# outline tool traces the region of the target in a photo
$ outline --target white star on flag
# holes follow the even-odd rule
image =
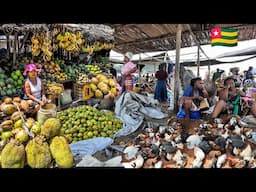
[[[219,32],[216,30],[214,32],[214,36],[217,36]]]

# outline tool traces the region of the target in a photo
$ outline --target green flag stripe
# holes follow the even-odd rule
[[[239,29],[226,28],[221,28],[221,31],[226,32],[237,32],[238,30]]]
[[[237,46],[237,43],[230,44],[226,43],[214,42],[216,43],[212,43],[212,46],[219,46],[217,45],[222,46],[227,46],[232,47],[233,46]]]
[[[228,40],[238,39],[238,36],[221,36],[222,39],[230,39]]]

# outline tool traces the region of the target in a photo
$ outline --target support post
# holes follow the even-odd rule
[[[14,34],[14,39],[13,52],[13,67],[15,65],[16,61],[16,52],[17,44],[18,32],[15,31]]]
[[[174,112],[178,112],[179,107],[178,104],[179,97],[180,81],[180,76],[179,78],[180,72],[180,55],[181,41],[182,25],[183,24],[178,24],[176,36],[176,54],[175,71],[175,76],[174,93]]]
[[[197,77],[201,76],[200,75],[200,48],[198,45],[197,56]]]
[[[10,37],[8,32],[6,35],[7,51],[7,59],[9,62],[10,56]]]

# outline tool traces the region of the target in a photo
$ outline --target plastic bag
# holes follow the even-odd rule
[[[87,155],[83,156],[82,160],[75,166],[78,167],[123,167],[122,163],[121,165],[121,160],[122,160],[121,156],[118,156],[108,160],[109,161],[100,161],[94,157],[93,157],[90,155]]]
[[[68,89],[64,90],[61,96],[61,104],[64,105],[72,102],[71,91],[71,89]]]
[[[81,155],[92,155],[98,151],[100,151],[102,150],[113,143],[113,139],[109,138],[99,137],[96,138],[79,141],[75,143],[70,144],[70,147],[72,152],[74,156]]]

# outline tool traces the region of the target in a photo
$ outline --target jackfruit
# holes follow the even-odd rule
[[[68,143],[64,136],[57,136],[53,138],[50,144],[50,150],[52,155],[55,160],[58,167],[63,168],[69,168],[73,167],[74,161],[73,155],[70,148]]]
[[[47,119],[41,127],[41,134],[47,138],[48,139],[49,139],[57,135],[59,135],[61,126],[60,120],[56,118],[51,118]]]
[[[37,135],[34,139],[30,140],[26,146],[25,151],[26,151],[27,163],[31,168],[48,168],[51,162],[52,158],[49,147],[48,143],[44,141],[42,137],[38,136]]]
[[[25,151],[23,143],[18,145],[15,140],[11,140],[8,144],[6,144],[2,151],[1,156],[1,167],[4,168],[22,168],[24,167],[25,159]]]

